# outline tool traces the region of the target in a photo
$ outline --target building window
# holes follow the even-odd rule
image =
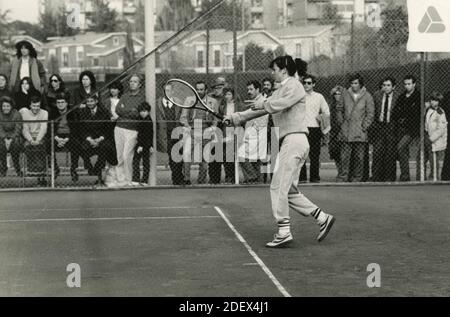
[[[156,52],[155,55],[155,66],[156,68],[160,68],[161,66],[161,58],[160,53]]]
[[[69,67],[69,48],[67,47],[62,47],[61,51],[62,57],[62,63],[63,67]]]
[[[65,52],[63,54],[63,67],[68,67],[69,65],[69,54]]]
[[[197,50],[197,67],[200,68],[204,67],[205,66],[204,63],[204,52],[203,50],[199,50],[198,52]]]
[[[77,61],[80,62],[84,60],[84,47],[82,46],[78,46],[76,50],[77,52]]]
[[[316,56],[321,55],[322,51],[322,44],[321,42],[317,42],[316,45]]]
[[[302,55],[302,47],[301,43],[297,43],[296,46],[296,56],[301,57]]]
[[[252,7],[262,7],[263,5],[263,4],[262,0],[252,0]]]
[[[56,49],[49,49],[49,56],[51,57],[52,56],[56,57]]]
[[[221,54],[220,50],[215,50],[214,53],[214,67],[220,67],[221,65]]]
[[[93,66],[99,66],[99,58],[93,58]]]
[[[115,36],[114,38],[113,36],[113,45],[115,46],[119,46],[120,42],[119,37]]]

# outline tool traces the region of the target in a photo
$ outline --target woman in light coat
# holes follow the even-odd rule
[[[444,161],[445,152],[447,145],[447,119],[444,111],[440,106],[440,102],[442,102],[443,97],[441,93],[434,92],[430,99],[430,106],[426,112],[425,123],[425,131],[427,132],[427,136],[431,144],[428,150],[430,161],[431,172],[430,178],[437,180],[441,179],[440,161]]]

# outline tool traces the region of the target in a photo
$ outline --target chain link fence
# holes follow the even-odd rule
[[[300,182],[388,182],[421,180],[420,165],[425,168],[426,181],[448,180],[450,175],[446,119],[450,111],[450,79],[447,70],[450,65],[450,57],[443,54],[430,54],[423,56],[407,52],[407,15],[405,7],[387,7],[381,17],[382,23],[374,27],[367,24],[323,19],[310,22],[305,26],[287,26],[280,29],[251,29],[235,15],[223,15],[222,7],[230,3],[218,1],[216,7],[181,30],[156,32],[156,49],[124,70],[120,75],[106,75],[105,83],[94,84],[94,74],[82,73],[74,89],[48,90],[40,105],[47,111],[46,130],[40,143],[25,139],[23,128],[29,121],[12,123],[2,106],[0,152],[0,188],[15,188],[44,186],[57,188],[103,186],[114,187],[151,185],[152,172],[158,186],[173,185],[262,184],[270,182],[270,172],[278,145],[271,118],[267,116],[229,133],[225,127],[201,111],[183,111],[166,100],[164,94],[166,80],[177,78],[185,80],[204,93],[213,103],[216,111],[225,114],[246,109],[244,100],[251,98],[247,87],[259,88],[266,97],[278,87],[273,81],[268,65],[273,58],[287,54],[308,62],[308,75],[300,79],[309,94],[311,89],[325,97],[326,105],[318,110],[313,98],[307,98],[306,109],[317,122],[310,126],[310,157],[301,174]],[[156,71],[155,103],[146,104],[146,61],[154,58]],[[331,131],[323,134],[325,122],[317,119],[330,114]],[[31,106],[17,103],[12,107],[18,110]],[[422,101],[426,101],[427,110],[421,110]],[[15,130],[15,138],[5,137]],[[200,139],[194,135],[197,125]]]

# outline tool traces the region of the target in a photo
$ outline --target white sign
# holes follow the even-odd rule
[[[408,0],[407,4],[408,8],[409,22],[409,39],[407,47],[408,51],[413,52],[450,52],[450,0]]]

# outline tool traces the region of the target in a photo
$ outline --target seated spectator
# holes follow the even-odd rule
[[[72,92],[71,97],[72,98],[70,104],[75,107],[84,108],[86,107],[86,98],[92,93],[96,90],[96,80],[94,74],[90,71],[83,71],[79,76],[79,86]]]
[[[102,176],[102,172],[107,160],[110,165],[118,165],[115,156],[114,158],[113,141],[110,135],[110,113],[103,107],[98,105],[98,95],[91,95],[86,101],[87,107],[79,110],[80,128],[79,132],[81,148],[81,155],[88,170],[89,175],[96,175],[98,179],[95,184],[103,184]],[[98,156],[95,166],[93,168],[90,159],[94,155]]]
[[[430,106],[427,110],[426,115],[425,128],[427,141],[429,141],[430,145],[427,150],[431,168],[430,175],[430,179],[434,179],[434,171],[437,180],[441,179],[440,161],[444,160],[445,151],[447,147],[447,119],[444,110],[439,106],[443,99],[443,95],[435,91],[430,98]]]
[[[12,95],[9,89],[8,88],[8,79],[6,75],[2,74],[0,74],[0,98],[4,96],[6,96],[11,97]]]
[[[148,185],[150,169],[150,154],[153,153],[153,123],[150,115],[151,107],[147,102],[140,104],[138,109],[140,116],[138,127],[138,137],[137,142],[136,149],[133,160],[133,185]],[[140,176],[140,162],[142,158],[143,172],[142,179]]]
[[[14,94],[15,107],[17,111],[18,109],[20,112],[22,108],[28,108],[30,104],[31,98],[31,96],[39,96],[41,101],[41,106],[43,106],[42,101],[41,95],[34,87],[30,78],[28,77],[24,77],[20,82],[20,90]]]
[[[22,117],[24,121],[23,126],[23,136],[25,140],[24,147],[25,154],[27,158],[28,169],[32,172],[42,173],[42,175],[38,177],[38,183],[41,185],[46,185],[46,181],[44,175],[46,167],[46,158],[47,154],[46,149],[46,141],[48,114],[46,110],[41,109],[41,96],[35,95],[30,97],[30,108],[22,108],[21,111]]]
[[[2,177],[6,176],[7,170],[7,152],[11,153],[14,167],[18,176],[22,176],[19,158],[22,144],[21,140],[22,126],[22,117],[18,111],[14,107],[14,101],[9,96],[4,96],[0,98],[0,107],[1,105],[0,114],[0,176]]]
[[[74,182],[78,181],[78,175],[76,171],[78,165],[80,154],[80,147],[78,135],[78,119],[76,110],[68,113],[69,94],[60,93],[54,96],[57,108],[57,112],[51,112],[50,116],[50,120],[54,120],[54,129],[53,133],[54,137],[54,146],[55,152],[63,151],[66,150],[70,152],[71,156],[71,166],[70,171],[72,179]],[[55,155],[55,173],[57,177],[59,174],[59,168]]]
[[[66,99],[68,103],[68,108],[70,108],[69,104],[70,102],[70,94],[68,90],[65,86],[64,82],[60,75],[56,74],[52,74],[49,80],[49,84],[45,96],[47,108],[50,117],[53,117],[53,115],[58,114],[59,110],[56,105],[56,95],[63,93],[64,95],[64,99]]]

